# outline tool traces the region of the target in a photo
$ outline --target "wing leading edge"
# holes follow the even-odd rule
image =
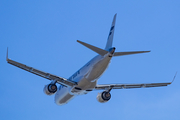
[[[8,51],[7,54],[6,61],[10,64],[20,68],[34,74],[42,77],[52,81],[53,80],[58,81],[56,82],[62,85],[67,86],[73,87],[71,86],[77,85],[77,83],[61,77],[55,75],[45,72],[39,70],[32,67],[30,67],[26,65],[12,60],[8,58]]]

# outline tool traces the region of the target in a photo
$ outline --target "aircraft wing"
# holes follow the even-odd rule
[[[172,81],[172,82],[160,83],[154,83],[140,84],[108,84],[96,85],[95,89],[98,90],[104,90],[119,89],[124,89],[139,88],[144,88],[155,87],[159,87],[166,86],[172,84],[173,81],[174,81],[177,74],[177,71],[176,73]]]
[[[97,90],[102,90],[117,89],[123,89],[138,88],[143,88],[154,87],[158,87],[170,85],[172,82],[168,82],[170,83],[156,83],[142,84],[110,84],[98,85],[94,88]]]
[[[26,65],[12,60],[7,57],[7,59],[6,59],[8,63],[20,68],[29,72],[37,75],[47,79],[50,80],[54,80],[58,82],[56,83],[58,83],[65,86],[71,86],[71,87],[77,84],[77,83],[74,82],[58,76],[45,72],[39,70],[28,66]]]

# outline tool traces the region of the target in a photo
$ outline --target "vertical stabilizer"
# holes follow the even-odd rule
[[[110,48],[112,48],[112,44],[113,40],[114,32],[115,27],[116,17],[117,14],[115,14],[113,20],[110,30],[107,41],[106,45],[105,50],[109,51]]]

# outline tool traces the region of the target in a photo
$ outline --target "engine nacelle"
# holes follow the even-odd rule
[[[57,86],[54,84],[48,84],[47,86],[46,84],[43,90],[46,95],[53,95],[57,90]]]
[[[105,92],[99,93],[98,92],[97,99],[100,103],[104,103],[110,100],[111,96],[112,95],[108,92],[104,91]]]

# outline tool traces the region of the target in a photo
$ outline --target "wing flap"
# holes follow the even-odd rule
[[[22,69],[34,74],[47,79],[52,80],[56,80],[57,82],[58,83],[65,86],[71,86],[71,87],[75,85],[76,85],[78,84],[74,82],[58,76],[45,72],[39,70],[32,67],[30,67],[26,65],[12,60],[7,58],[7,62],[10,64]]]

